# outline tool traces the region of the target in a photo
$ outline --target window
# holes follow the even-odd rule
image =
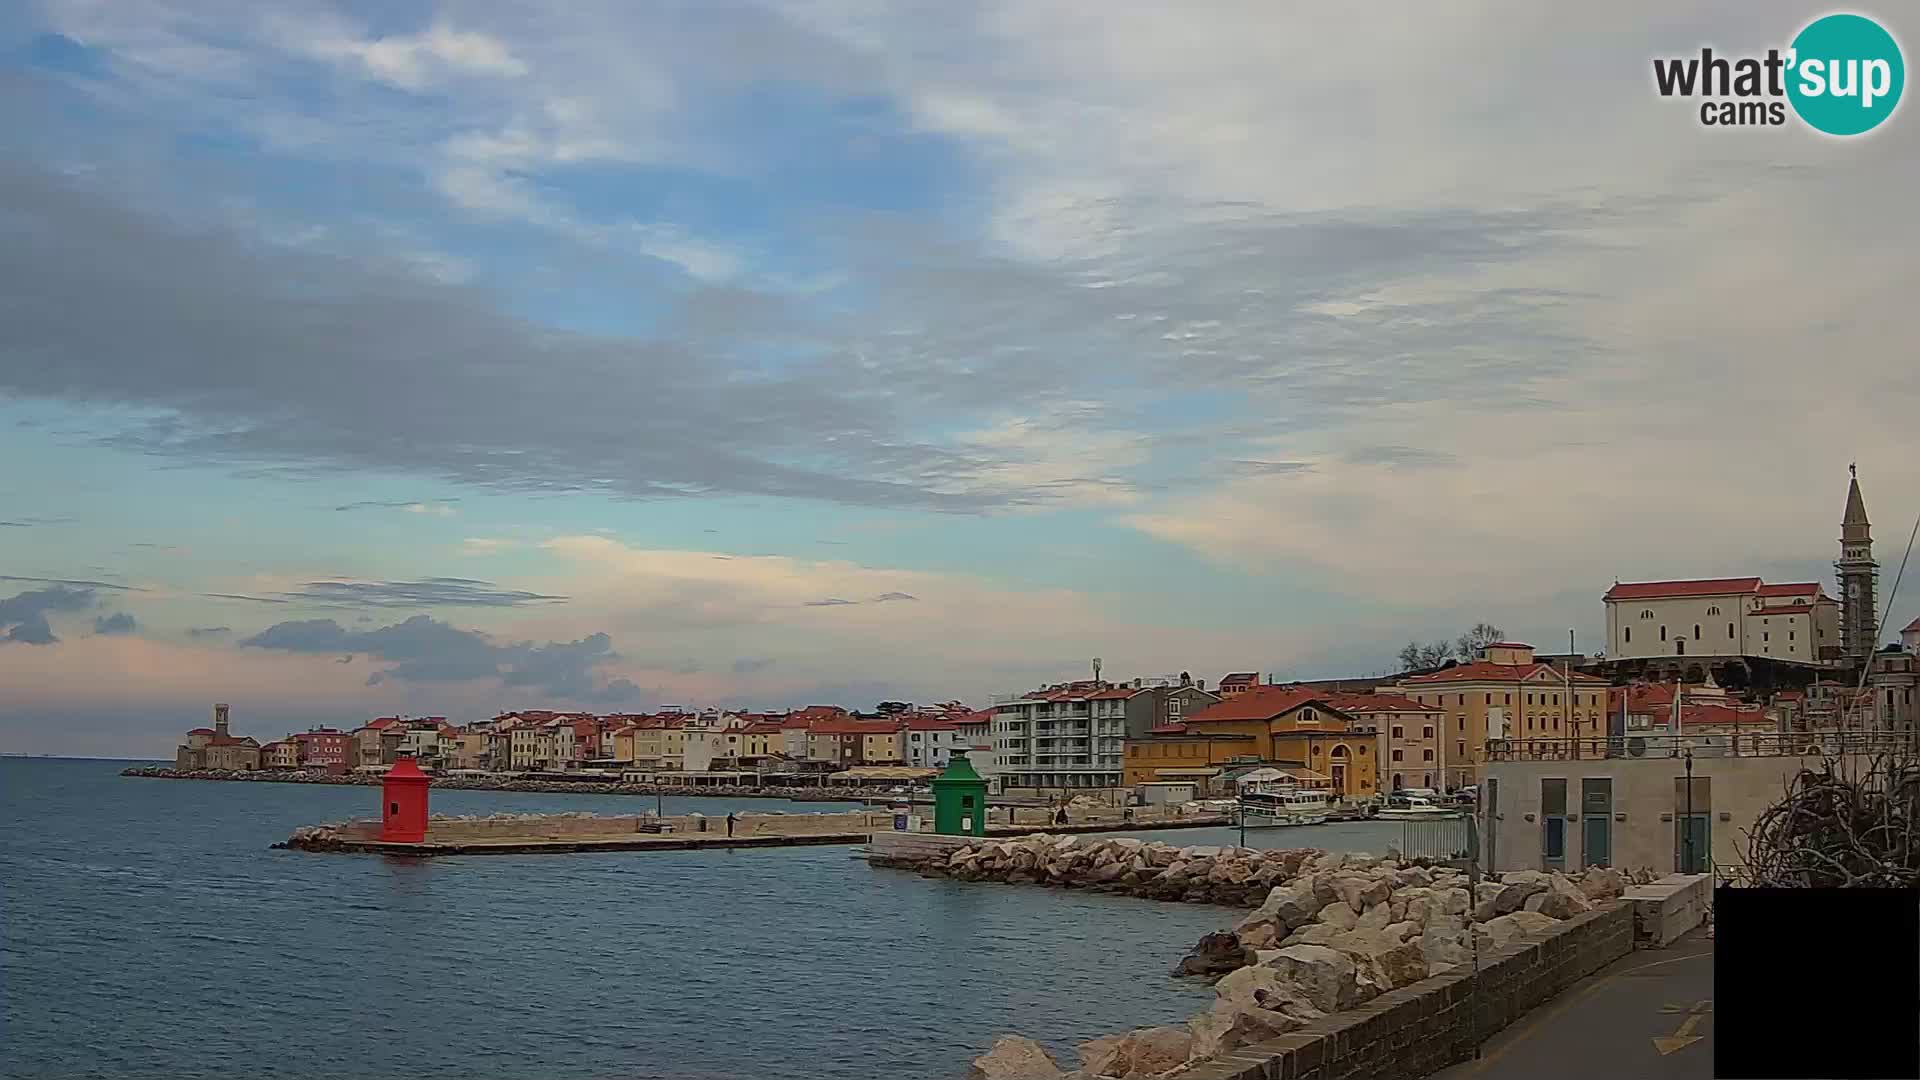
[[[1491,705],[1491,693],[1486,693],[1484,704],[1487,705]]]
[[[1693,638],[1697,641],[1701,639],[1701,635],[1702,633],[1700,624],[1695,624],[1693,628]]]
[[[1729,640],[1734,639],[1735,633],[1734,623],[1730,622],[1727,625],[1727,636]]]
[[[1769,641],[1769,634],[1763,631],[1763,642]]]
[[[1423,739],[1431,739],[1434,737],[1435,731],[1434,727],[1430,725],[1423,727]]]
[[[1434,751],[1430,748],[1423,750],[1423,761],[1430,761],[1434,760]]]
[[[1526,703],[1530,706],[1534,704],[1534,694],[1530,693],[1527,696],[1527,701]]]
[[[1655,613],[1650,609],[1643,609],[1639,617],[1644,620],[1649,620],[1653,618]]]
[[[1556,693],[1552,695],[1552,705],[1558,706],[1560,703],[1559,699],[1560,695]]]
[[[1503,704],[1510,705],[1512,704],[1512,695],[1510,692],[1503,695]]]
[[[1534,728],[1534,718],[1530,713],[1526,718],[1526,726],[1527,730],[1532,731]]]
[[[1722,612],[1719,606],[1710,606],[1705,613],[1709,616],[1717,616],[1723,613]]]
[[[1466,750],[1464,742],[1456,742],[1456,758],[1463,761],[1466,760]]]
[[[1464,706],[1464,693],[1457,695],[1457,705]]]
[[[1399,725],[1393,725],[1391,728],[1391,737],[1395,739],[1399,739],[1403,737],[1403,728]]]
[[[1663,624],[1660,628],[1660,640],[1664,642],[1667,640],[1667,629]]]
[[[1368,748],[1364,743],[1358,747],[1358,754],[1361,756],[1366,756],[1368,752]]]
[[[1796,631],[1789,629],[1789,641],[1792,641],[1796,639]]]
[[[1391,751],[1391,760],[1395,762],[1399,762],[1403,760],[1403,754],[1402,749],[1396,748]]]
[[[1624,642],[1631,643],[1631,627],[1625,627],[1623,630]]]

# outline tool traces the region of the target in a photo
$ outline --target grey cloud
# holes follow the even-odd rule
[[[0,175],[0,285],[12,299],[12,315],[0,329],[0,392],[85,405],[130,403],[162,414],[111,435],[111,445],[184,460],[408,471],[495,489],[548,492],[581,490],[648,499],[722,493],[793,496],[860,504],[970,511],[1001,502],[1003,495],[942,493],[943,479],[978,468],[981,454],[962,456],[906,437],[870,375],[850,380],[817,365],[799,365],[795,374],[746,376],[704,351],[674,341],[614,339],[539,327],[505,313],[479,289],[427,282],[354,259],[247,243],[217,231],[193,232],[141,215],[65,180],[6,164]],[[648,401],[648,423],[634,425],[630,403]]]
[[[107,590],[141,592],[146,590],[136,586],[93,580],[0,575],[0,581],[42,584],[68,587],[86,590],[103,589]]]
[[[916,601],[917,597],[906,592],[889,591],[865,600],[852,600],[836,597],[825,598],[820,600],[803,602],[803,606],[814,607],[849,606],[865,603],[882,603],[900,601]]]
[[[812,607],[822,607],[851,605],[857,602],[839,598],[832,597],[819,600],[803,602],[803,606]]]
[[[605,632],[568,642],[498,644],[488,635],[476,630],[464,630],[422,614],[402,622],[370,630],[350,630],[331,619],[298,620],[276,624],[240,642],[240,646],[300,653],[363,654],[392,665],[368,676],[369,686],[392,680],[411,682],[454,682],[499,678],[503,685],[537,689],[554,696],[589,702],[627,701],[640,690],[624,678],[598,685],[593,672],[602,664],[619,658]]]
[[[130,614],[123,611],[106,616],[96,616],[93,623],[94,633],[98,635],[121,635],[135,633],[138,628],[137,620]]]
[[[916,596],[904,592],[891,591],[880,594],[872,600],[876,603],[895,601],[909,601],[918,600]]]
[[[0,627],[8,631],[0,641],[39,645],[55,644],[60,640],[53,630],[47,616],[48,612],[68,612],[84,610],[95,602],[94,593],[88,589],[55,585],[49,588],[19,592],[10,598],[0,599]]]
[[[424,506],[431,507],[459,503],[459,498],[439,499],[375,500],[357,501],[332,507],[336,512],[343,512],[364,509],[402,509],[415,506]]]
[[[203,638],[223,636],[232,632],[229,626],[214,626],[212,627],[197,627],[189,628],[188,633],[191,638]]]
[[[408,582],[322,581],[305,583],[297,591],[274,594],[284,599],[338,606],[363,606],[393,608],[410,608],[438,606],[514,607],[564,601],[565,596],[496,588],[492,582],[464,578],[434,577]]]
[[[1356,448],[1343,455],[1345,461],[1353,464],[1372,465],[1382,465],[1395,468],[1438,468],[1458,464],[1458,457],[1447,452],[1395,445],[1381,445]]]
[[[776,660],[772,658],[739,658],[732,663],[732,671],[736,674],[748,674],[773,668],[776,664]]]
[[[1270,461],[1247,459],[1242,459],[1231,462],[1233,470],[1242,475],[1281,475],[1312,470],[1312,463],[1300,461]]]
[[[254,596],[250,595],[219,592],[210,592],[200,594],[209,598],[224,599],[269,604],[285,604],[291,601],[282,598]]]

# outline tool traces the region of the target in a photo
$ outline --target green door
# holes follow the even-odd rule
[[[1711,857],[1710,814],[1695,814],[1690,817],[1682,814],[1677,817],[1675,862],[1676,872],[1689,874],[1706,873]]]

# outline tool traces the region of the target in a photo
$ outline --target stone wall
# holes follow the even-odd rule
[[[1460,967],[1381,995],[1352,1010],[1330,1015],[1281,1037],[1241,1047],[1179,1073],[1182,1080],[1390,1080],[1423,1077],[1449,1065],[1470,1059],[1476,1044],[1577,981],[1628,954],[1633,949],[1633,914],[1629,904],[1609,903],[1536,934],[1522,935],[1482,953],[1478,982],[1469,967]]]

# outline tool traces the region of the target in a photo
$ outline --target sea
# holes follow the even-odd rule
[[[1210,1003],[1208,986],[1167,973],[1200,935],[1232,925],[1241,911],[1024,886],[958,883],[868,867],[849,847],[406,858],[271,850],[297,826],[375,814],[378,794],[365,787],[122,778],[123,761],[0,758],[0,1078],[498,1078],[508,1080],[956,1079],[1003,1032],[1032,1036],[1065,1055],[1082,1040],[1139,1026],[1181,1022]],[[653,798],[435,790],[434,813],[635,812]],[[1251,844],[1381,851],[1397,833],[1391,825],[1355,823],[1248,833]],[[668,813],[845,810],[852,806],[718,798],[666,799]],[[1135,834],[1197,844],[1237,842],[1234,830],[1204,829]]]

